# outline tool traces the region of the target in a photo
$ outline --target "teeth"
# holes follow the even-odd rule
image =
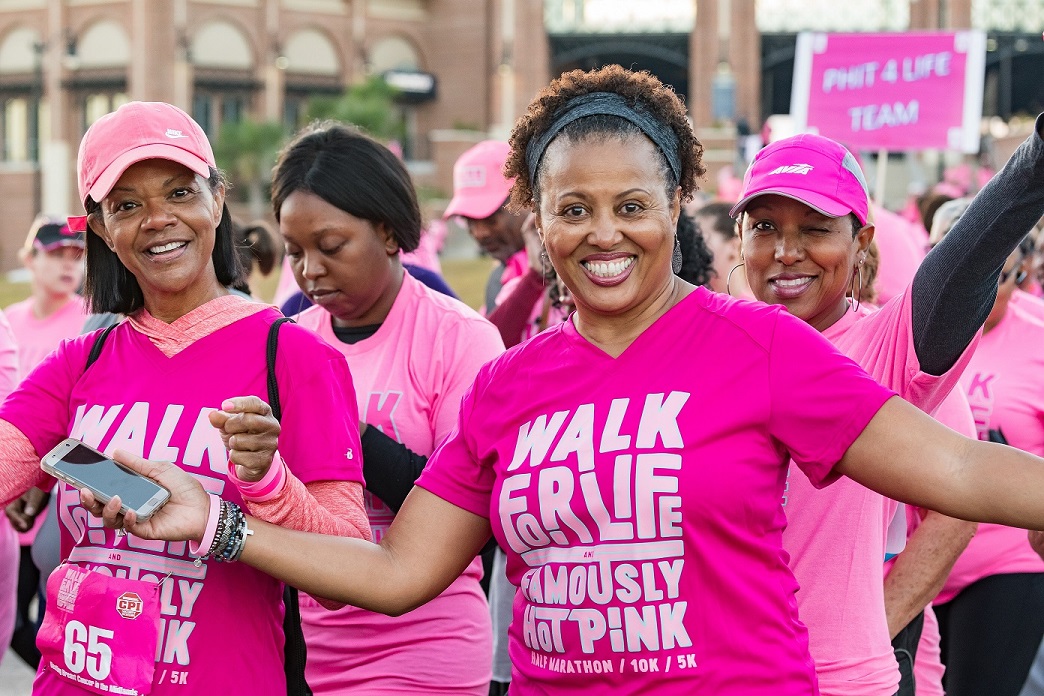
[[[774,281],[776,285],[786,288],[793,288],[800,287],[810,282],[813,278],[805,277],[806,278],[788,279],[778,279]]]
[[[165,245],[150,247],[149,252],[153,254],[159,254],[177,249],[185,245],[185,242],[172,242]]]
[[[583,264],[586,269],[594,275],[604,278],[610,278],[621,274],[633,264],[635,257],[632,256],[618,261],[606,262],[584,262]]]

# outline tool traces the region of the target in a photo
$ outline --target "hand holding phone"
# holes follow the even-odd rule
[[[152,480],[127,468],[95,449],[74,438],[69,438],[60,443],[42,459],[41,466],[44,471],[77,488],[89,490],[102,505],[118,495],[121,503],[121,515],[133,510],[138,520],[147,520],[170,499],[170,492]]]

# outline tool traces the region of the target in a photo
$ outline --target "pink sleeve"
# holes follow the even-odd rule
[[[779,312],[769,352],[770,433],[786,448],[794,461],[818,488],[837,478],[831,471],[885,402],[896,394],[875,381],[850,359],[843,355],[816,330],[785,312]]]
[[[343,481],[323,481],[304,484],[292,474],[288,473],[282,494],[268,501],[246,501],[251,514],[267,522],[291,529],[321,534],[371,540],[371,534],[363,502],[363,489],[360,483]]]
[[[58,348],[41,361],[19,384],[17,388],[0,405],[0,418],[9,422],[28,439],[36,453],[46,453],[68,436],[68,428],[72,419],[70,409],[70,395],[78,379],[83,375],[87,356],[96,334],[87,334],[61,343]]]
[[[32,444],[24,434],[13,425],[5,420],[0,420],[0,452],[4,453],[0,460],[0,502],[4,506],[34,486],[48,490],[54,481],[39,468],[40,458]]]
[[[292,324],[286,324],[281,329],[276,371],[280,387],[280,400],[282,413],[279,452],[290,471],[303,482],[324,481],[350,481],[362,483],[362,451],[358,429],[359,419],[353,381],[344,357],[310,331]]]
[[[463,509],[486,518],[490,517],[491,499],[495,478],[492,462],[481,462],[475,452],[475,445],[469,434],[468,422],[475,407],[476,395],[488,379],[488,365],[480,371],[474,383],[461,400],[457,424],[432,455],[416,484],[437,496]]]
[[[504,344],[498,331],[489,321],[477,319],[461,321],[449,332],[440,332],[435,352],[443,362],[442,369],[432,371],[442,376],[442,383],[432,390],[439,395],[434,406],[433,418],[434,428],[434,444],[438,444],[447,436],[456,423],[463,395],[472,384],[482,365],[504,352]]]
[[[954,365],[942,375],[932,375],[922,371],[914,344],[912,310],[912,289],[908,286],[903,293],[884,304],[878,311],[861,319],[850,331],[855,342],[851,348],[843,348],[845,353],[852,356],[873,376],[896,391],[898,395],[931,415],[953,389],[972,356],[978,341],[978,335],[966,348]],[[847,335],[840,338],[839,345],[845,346]]]
[[[259,519],[290,529],[328,535],[363,539],[371,542],[372,537],[363,501],[363,489],[360,483],[343,481],[321,481],[305,484],[288,472],[282,494],[275,498],[265,501],[246,501],[249,512]],[[314,596],[318,603],[331,611],[346,605]]]

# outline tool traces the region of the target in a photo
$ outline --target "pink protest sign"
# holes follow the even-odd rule
[[[954,32],[875,34],[838,34],[804,33],[798,37],[791,108],[795,129],[825,135],[855,149],[890,150],[950,149],[969,153],[978,152],[985,66],[985,34],[979,30]]]

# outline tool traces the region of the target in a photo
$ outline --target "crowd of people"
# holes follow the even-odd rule
[[[769,144],[754,155],[734,201],[696,198],[704,154],[681,100],[653,75],[612,66],[565,73],[538,93],[506,141],[483,141],[459,157],[445,220],[457,220],[494,262],[479,311],[464,305],[438,272],[410,174],[389,148],[349,125],[313,123],[286,143],[273,169],[271,198],[276,230],[232,221],[227,181],[199,124],[170,104],[130,102],[92,124],[81,143],[76,174],[85,215],[36,221],[21,256],[32,277],[32,296],[0,314],[0,499],[12,524],[0,525],[0,640],[37,671],[34,694],[565,694],[569,693],[848,696],[1032,696],[1044,693],[1044,533],[1044,474],[1044,114],[1012,158],[973,198],[933,191],[914,222],[874,204],[856,155],[829,138],[805,133]],[[67,436],[81,440],[170,490],[170,501],[147,520],[43,473],[39,459]],[[277,268],[277,244],[286,252],[278,309],[250,295],[250,270]]]

